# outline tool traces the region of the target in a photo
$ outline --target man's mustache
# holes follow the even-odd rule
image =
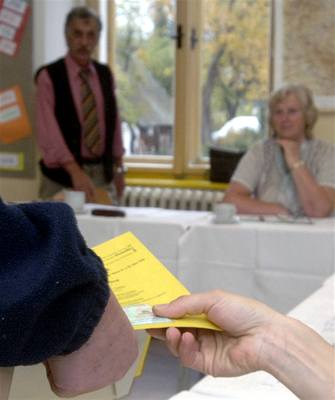
[[[77,51],[81,53],[83,52],[88,53],[90,53],[90,50],[86,47],[80,47]]]

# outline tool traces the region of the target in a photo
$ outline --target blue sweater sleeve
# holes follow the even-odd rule
[[[101,317],[109,297],[109,291],[106,272],[101,261],[86,245],[77,227],[75,218],[71,209],[66,204],[53,202],[6,205],[0,199],[0,366],[30,365],[40,362],[54,355],[66,354],[76,350],[87,341]]]

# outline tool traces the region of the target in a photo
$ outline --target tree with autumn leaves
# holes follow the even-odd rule
[[[268,95],[269,70],[270,58],[269,50],[270,46],[270,0],[204,0],[203,33],[199,43],[202,63],[201,73],[202,91],[202,143],[209,143],[212,132],[220,128],[227,121],[238,115],[248,115],[256,111],[260,113]],[[120,2],[120,11],[128,22],[118,29],[117,51],[118,55],[118,71],[120,102],[127,108],[122,110],[123,116],[129,115],[132,124],[140,112],[135,110],[139,105],[131,103],[131,87],[127,86],[126,76],[129,71],[129,59],[139,59],[170,97],[174,94],[173,80],[175,58],[174,47],[171,43],[171,37],[175,31],[174,24],[175,15],[174,2],[169,0],[147,0],[147,17],[151,20],[152,28],[148,31],[139,17],[143,8],[140,4],[142,0],[137,3],[133,2]],[[199,6],[199,0],[193,0],[195,6]]]
[[[209,138],[210,133],[220,127],[227,121],[238,115],[248,115],[257,104],[265,101],[268,95],[269,47],[269,31],[270,27],[269,14],[269,0],[208,0],[206,4],[206,14],[203,39],[203,75],[202,80],[203,84],[202,95],[203,110],[202,127],[204,141]]]

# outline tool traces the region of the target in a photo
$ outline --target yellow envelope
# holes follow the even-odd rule
[[[175,327],[186,327],[203,328],[217,330],[221,330],[219,328],[206,319],[205,315],[193,316],[189,316],[179,319],[169,319],[156,317],[152,312],[152,306],[157,304],[168,303],[180,296],[191,294],[140,241],[132,233],[128,232],[119,236],[93,248],[93,250],[102,260],[108,272],[108,278],[110,286],[127,315],[135,330],[154,328]]]

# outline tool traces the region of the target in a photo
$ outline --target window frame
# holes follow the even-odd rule
[[[124,157],[124,161],[128,168],[128,172],[133,176],[159,176],[168,178],[187,179],[185,178],[207,179],[209,167],[209,159],[200,157],[201,139],[201,106],[201,81],[200,77],[201,61],[201,41],[197,42],[195,48],[191,49],[192,29],[198,38],[202,38],[204,0],[176,0],[176,26],[181,25],[183,33],[183,44],[181,49],[175,48],[175,87],[179,89],[175,97],[174,122],[174,156],[133,155]],[[108,21],[106,42],[108,51],[107,56],[108,64],[113,68],[115,61],[115,0],[110,0],[105,3]],[[269,91],[272,85],[273,67],[273,41],[274,11],[273,0],[270,0],[269,59]],[[87,0],[91,3],[98,3],[94,8],[102,7],[103,0]]]

